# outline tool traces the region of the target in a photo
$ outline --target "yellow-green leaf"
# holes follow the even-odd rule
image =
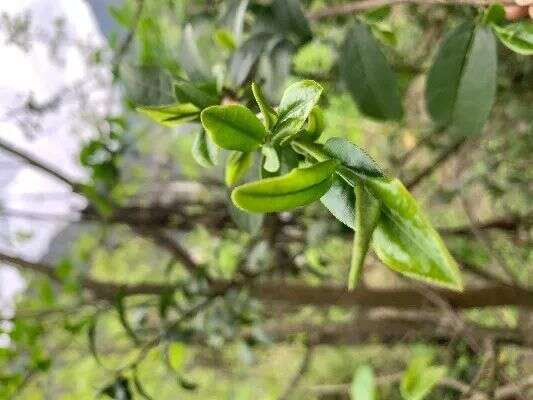
[[[144,114],[159,124],[169,127],[173,127],[181,124],[185,122],[191,121],[197,118],[200,111],[194,104],[188,103],[176,103],[172,104],[155,106],[141,106],[136,108],[137,111]]]
[[[275,212],[284,211],[309,204],[320,198],[329,188],[332,182],[332,176],[338,164],[337,160],[330,160],[304,168],[296,168],[288,174],[278,177],[269,178],[246,184],[236,188],[232,194],[232,200],[239,207],[247,211],[254,212]]]
[[[348,287],[350,290],[355,287],[359,279],[361,270],[368,251],[374,230],[378,222],[380,214],[380,206],[379,202],[364,186],[361,180],[354,186],[356,203],[355,228],[355,233],[353,243],[351,264],[348,283]]]
[[[372,245],[379,258],[390,268],[411,277],[456,290],[462,290],[463,284],[458,266],[439,235],[433,227],[412,196],[398,179],[374,178],[365,179],[365,185],[382,204],[380,218],[373,235]]]
[[[178,342],[174,342],[169,345],[168,350],[168,360],[170,365],[174,371],[179,372],[182,368],[185,361],[186,351],[186,347],[184,343]]]
[[[230,187],[233,186],[241,180],[242,180],[251,167],[253,160],[253,153],[251,152],[246,153],[238,152],[234,152],[228,157],[225,172],[225,179],[226,185]]]
[[[276,122],[278,117],[276,112],[268,102],[265,97],[260,86],[254,82],[252,84],[252,91],[255,99],[263,116],[266,128],[270,130]]]
[[[226,149],[247,152],[254,151],[262,145],[265,139],[266,131],[260,120],[247,108],[241,105],[226,105],[222,106],[212,106],[203,110],[201,114],[201,120],[204,127],[209,133],[213,141],[219,146]]]
[[[370,366],[364,365],[358,368],[355,373],[352,382],[350,390],[350,396],[351,400],[378,400],[378,396],[374,373],[373,369]]]

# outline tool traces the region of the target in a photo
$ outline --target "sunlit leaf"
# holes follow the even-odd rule
[[[195,119],[198,118],[200,111],[194,104],[188,103],[175,103],[171,104],[158,106],[141,106],[136,108],[137,111],[144,114],[156,122],[164,126],[171,127],[177,126]]]
[[[204,109],[201,114],[201,118],[203,126],[209,133],[214,142],[219,146],[226,149],[247,152],[255,150],[261,146],[264,141],[266,135],[266,131],[260,120],[248,109],[241,105],[226,105],[224,106],[214,106]]]
[[[431,359],[427,357],[421,356],[419,357],[415,357],[410,363],[402,378],[400,385],[400,391],[404,400],[424,400],[432,390],[447,373],[446,367],[440,366],[429,366]]]
[[[350,389],[350,396],[351,400],[378,400],[378,394],[373,369],[369,366],[364,365],[359,367],[356,371],[354,375]]]
[[[246,184],[236,188],[232,194],[232,200],[238,207],[251,212],[276,212],[288,210],[311,203],[320,198],[329,188],[332,182],[332,176],[338,164],[337,161],[332,160],[313,165],[313,166],[305,168],[298,168],[286,175],[279,177],[269,178],[259,181]]]
[[[168,361],[170,366],[174,371],[179,372],[183,369],[183,366],[185,362],[186,352],[187,349],[185,344],[180,342],[172,342],[168,347]]]

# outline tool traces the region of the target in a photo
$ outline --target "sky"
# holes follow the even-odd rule
[[[19,0],[15,1],[0,1],[0,12],[13,16],[31,12],[31,35],[34,39],[29,49],[7,42],[4,29],[0,29],[0,124],[0,138],[14,145],[75,179],[81,179],[85,176],[77,161],[80,145],[95,133],[89,119],[101,115],[113,105],[113,99],[109,90],[111,77],[108,69],[101,66],[88,66],[86,61],[87,49],[101,47],[105,42],[91,9],[84,0]],[[32,212],[65,215],[71,215],[73,209],[78,209],[84,204],[65,184],[5,154],[0,152],[0,206],[4,213],[0,212],[0,251],[29,260],[36,261],[45,255],[51,241],[67,224],[63,218],[46,221],[39,221],[6,215]],[[14,312],[14,297],[24,289],[24,281],[14,268],[0,264],[0,313],[7,317]],[[30,97],[37,103],[44,103],[58,96],[63,99],[59,107],[38,119],[39,127],[30,134],[19,127],[16,122],[23,119],[20,110]],[[55,54],[51,52],[48,39],[54,37],[57,18],[64,18],[64,38]],[[6,337],[0,337],[0,346],[7,341]]]

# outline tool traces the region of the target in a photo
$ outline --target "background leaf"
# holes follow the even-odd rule
[[[421,356],[419,357],[415,357],[410,363],[402,378],[400,385],[400,391],[404,400],[424,400],[438,382],[446,375],[447,371],[445,367],[429,366],[431,358]]]
[[[395,75],[389,66],[385,57],[381,51],[378,44],[367,26],[361,22],[357,22],[348,31],[342,48],[340,52],[339,64],[340,76],[350,94],[358,105],[361,111],[370,117],[382,120],[398,120],[402,118],[403,112],[401,101]]]
[[[378,396],[374,373],[373,369],[369,366],[364,365],[359,367],[354,374],[350,390],[351,398],[353,400],[378,400]]]
[[[206,168],[216,165],[218,154],[218,149],[206,133],[204,129],[200,129],[195,138],[192,148],[192,153],[193,157],[197,163]]]
[[[193,83],[184,80],[180,80],[174,83],[174,91],[177,99],[182,103],[191,103],[201,109],[217,104],[219,101],[217,97],[210,94],[194,85]]]
[[[171,127],[177,126],[189,121],[196,119],[199,115],[200,110],[194,105],[190,103],[184,104],[180,103],[157,106],[147,106],[137,107],[136,110],[152,119],[154,121],[164,126]]]
[[[449,35],[442,45],[428,76],[426,95],[428,110],[436,123],[442,126],[448,126],[451,133],[462,136],[480,133],[487,119],[494,101],[496,90],[497,59],[494,35],[487,27],[483,26],[474,27],[470,21],[461,25]]]

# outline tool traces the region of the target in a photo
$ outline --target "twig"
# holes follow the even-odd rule
[[[61,172],[41,161],[36,160],[35,158],[31,156],[7,142],[1,139],[0,140],[0,149],[4,150],[13,155],[25,161],[29,164],[54,177],[70,186],[74,192],[78,191],[80,185],[70,178],[65,175]]]
[[[313,347],[307,344],[303,358],[300,365],[298,369],[286,387],[283,393],[278,400],[288,400],[292,394],[296,389],[303,377],[309,368],[310,363],[312,357]]]
[[[451,145],[446,149],[429,165],[417,175],[409,181],[405,185],[407,189],[412,189],[420,183],[424,179],[429,176],[460,149],[466,141],[466,138],[461,138]]]

